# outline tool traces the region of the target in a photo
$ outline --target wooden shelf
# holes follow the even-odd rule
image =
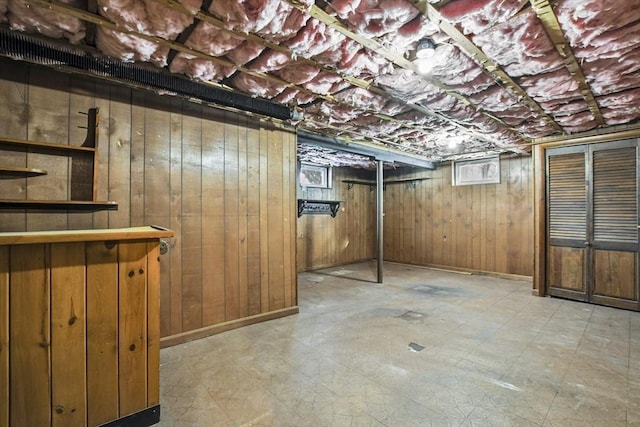
[[[86,211],[109,210],[117,210],[118,204],[113,201],[81,201],[59,200],[14,200],[0,199],[0,209],[5,209],[9,208],[14,209],[28,209],[49,210]]]
[[[41,169],[32,168],[16,167],[8,167],[0,166],[0,177],[5,176],[13,178],[18,178],[28,176],[38,176],[45,175],[48,173]]]
[[[115,240],[133,240],[155,238],[174,237],[174,231],[160,226],[152,225],[138,227],[110,229],[71,230],[49,231],[25,232],[10,232],[0,233],[0,245],[48,243],[90,241]]]
[[[23,195],[17,189],[4,196],[9,198],[0,201],[0,209],[34,209],[56,211],[92,211],[117,209],[117,203],[109,201],[97,201],[98,161],[97,140],[98,134],[98,108],[90,108],[86,114],[87,118],[87,131],[85,139],[81,146],[19,139],[0,136],[0,151],[10,151],[25,155],[26,163],[30,167],[31,158],[36,157],[33,166],[47,165],[47,169],[56,168],[61,169],[61,162],[57,161],[48,162],[49,156],[69,158],[67,177],[64,177],[64,171],[60,171],[59,175],[54,174],[47,177],[56,180],[68,180],[69,186],[66,200],[52,200],[44,199],[36,200],[10,199]],[[34,177],[47,175],[47,171],[41,169],[8,165],[4,166],[0,165],[0,178]],[[27,188],[32,185],[35,187],[43,185],[42,179],[27,180]],[[19,164],[25,164],[20,161],[15,161]],[[53,197],[62,197],[58,195]]]
[[[0,144],[9,145],[19,146],[30,147],[41,149],[47,149],[59,151],[64,151],[69,152],[74,151],[95,152],[95,147],[82,146],[78,146],[63,144],[40,142],[27,140],[7,138],[2,137],[0,140]]]
[[[322,214],[331,215],[331,217],[335,217],[337,215],[341,201],[318,200],[306,199],[298,199],[298,218],[304,214]]]

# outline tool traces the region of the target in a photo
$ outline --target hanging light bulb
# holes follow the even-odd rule
[[[417,45],[415,50],[413,63],[416,67],[416,72],[421,75],[426,75],[430,73],[433,68],[434,64],[432,60],[435,54],[435,45],[430,39],[424,38],[419,41]]]
[[[419,41],[416,47],[416,53],[415,55],[417,59],[430,58],[435,55],[435,45],[430,39],[424,38]]]

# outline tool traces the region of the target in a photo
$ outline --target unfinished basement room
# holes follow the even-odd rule
[[[0,427],[228,427],[453,426],[640,426],[640,174],[640,0],[0,0]]]

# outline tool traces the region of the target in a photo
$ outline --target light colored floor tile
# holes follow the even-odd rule
[[[385,284],[375,284],[375,263],[363,263],[299,275],[299,314],[251,326],[161,350],[161,385],[162,427],[185,426],[389,426],[640,426],[640,313],[557,299],[531,297],[529,282],[460,274],[390,263],[385,265]],[[411,350],[410,342],[424,347]]]

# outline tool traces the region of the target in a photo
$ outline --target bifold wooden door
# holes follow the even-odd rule
[[[550,149],[546,150],[547,186],[547,288],[550,295],[638,310],[640,289],[638,277],[639,256],[638,252],[638,141],[634,139],[598,144]]]

